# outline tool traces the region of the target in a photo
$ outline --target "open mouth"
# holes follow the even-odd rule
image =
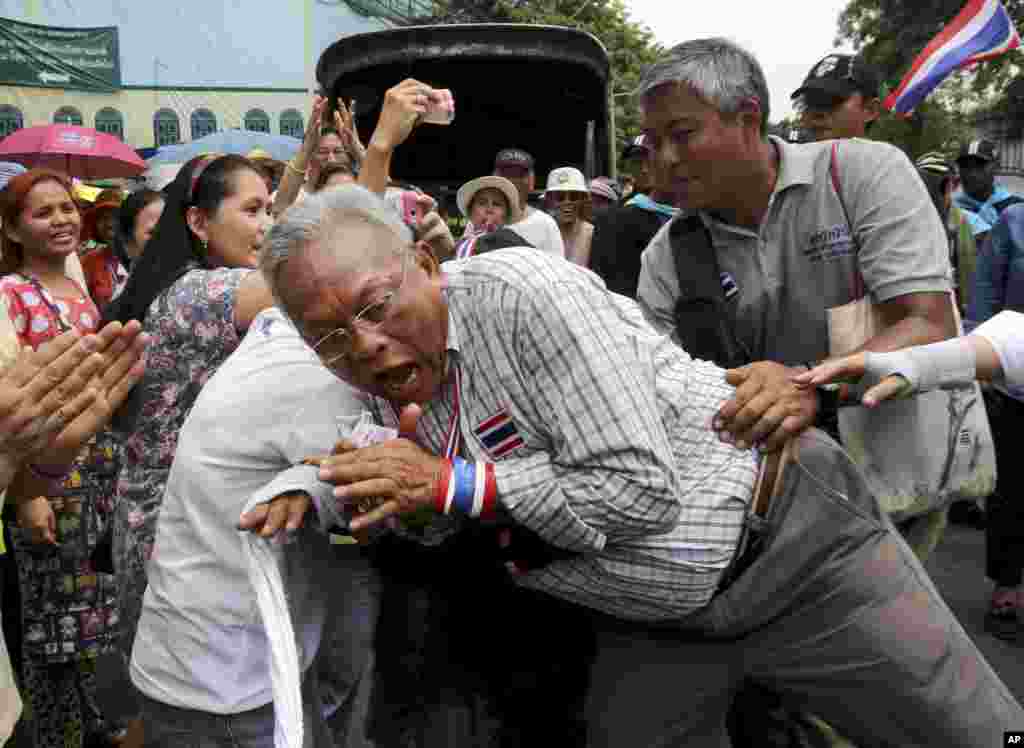
[[[375,375],[376,382],[387,392],[390,397],[397,398],[409,389],[415,386],[419,377],[419,367],[412,363],[407,363],[380,372]]]

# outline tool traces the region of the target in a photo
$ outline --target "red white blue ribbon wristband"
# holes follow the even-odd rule
[[[437,482],[435,499],[437,512],[445,514],[458,514],[474,518],[484,518],[492,516],[496,509],[496,485],[493,462],[470,462],[458,457],[448,460],[444,460],[441,473]]]

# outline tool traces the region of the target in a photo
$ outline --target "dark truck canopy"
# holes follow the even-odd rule
[[[534,155],[539,190],[550,168],[569,165],[582,169],[589,176],[612,175],[614,134],[609,94],[610,67],[606,50],[594,36],[569,28],[513,24],[459,24],[399,28],[344,37],[324,51],[317,66],[317,80],[331,101],[357,99],[357,127],[366,143],[378,118],[385,91],[409,76],[437,88],[449,88],[454,95],[456,116],[452,126],[420,125],[395,155],[391,166],[394,179],[446,191],[472,178],[492,172],[495,153],[501,148],[520,147]]]

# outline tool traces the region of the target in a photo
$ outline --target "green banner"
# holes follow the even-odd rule
[[[84,28],[78,29],[42,26],[0,18],[0,84],[49,87],[77,90],[109,92],[121,88],[120,60],[117,27]]]

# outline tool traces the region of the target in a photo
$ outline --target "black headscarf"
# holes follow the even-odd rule
[[[172,285],[190,269],[197,266],[206,267],[207,262],[201,245],[186,223],[187,209],[196,205],[212,215],[232,189],[231,176],[241,168],[256,169],[246,158],[236,155],[196,157],[184,165],[166,192],[165,208],[146,249],[134,264],[124,291],[105,309],[104,322],[119,321],[123,323],[133,320],[144,321],[152,302]]]

